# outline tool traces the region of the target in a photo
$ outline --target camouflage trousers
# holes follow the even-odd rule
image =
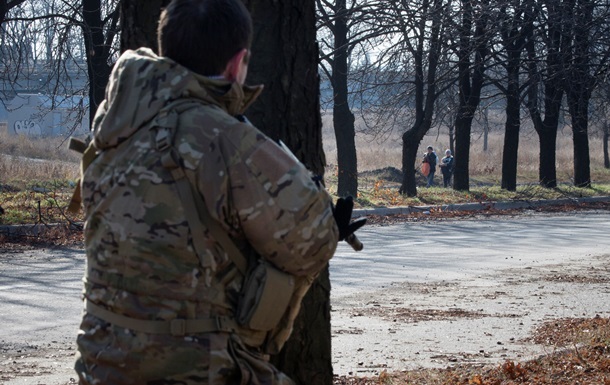
[[[91,315],[85,314],[77,340],[79,353],[75,365],[80,384],[111,385],[143,384],[150,385],[172,384],[191,385],[199,384],[220,385],[294,385],[293,381],[268,362],[264,355],[256,353],[245,347],[238,336],[225,333],[209,333],[179,337],[168,335],[152,335],[110,325]]]

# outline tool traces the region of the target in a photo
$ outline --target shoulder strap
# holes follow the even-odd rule
[[[82,154],[81,165],[81,178],[78,179],[76,183],[76,187],[74,191],[67,210],[69,213],[76,214],[81,207],[82,199],[80,182],[86,170],[90,164],[97,156],[97,151],[92,142],[88,145],[82,140],[72,137],[69,139],[69,149],[76,151]]]
[[[244,255],[212,216],[208,210],[202,195],[197,193],[194,186],[188,179],[183,169],[179,163],[179,158],[173,147],[173,135],[178,125],[178,113],[171,108],[161,112],[156,124],[151,128],[156,129],[155,142],[158,151],[164,152],[161,159],[163,166],[169,170],[176,184],[179,196],[183,206],[187,221],[191,230],[196,253],[201,256],[206,255],[207,251],[201,235],[207,228],[214,238],[219,243],[242,274],[246,275],[248,267],[248,262]],[[198,195],[198,199],[194,198]]]

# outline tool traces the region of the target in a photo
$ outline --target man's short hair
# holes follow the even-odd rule
[[[242,49],[249,49],[252,38],[252,21],[249,13],[240,0],[173,0],[161,13],[158,29],[158,44],[159,54],[169,58],[197,73],[207,76],[220,75],[224,71],[229,60]]]

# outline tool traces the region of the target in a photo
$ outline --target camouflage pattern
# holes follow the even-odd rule
[[[282,270],[295,276],[308,288],[313,277],[324,267],[335,251],[339,234],[332,213],[330,196],[313,181],[308,171],[275,143],[251,125],[232,116],[242,113],[260,92],[262,87],[242,87],[235,83],[200,76],[166,58],[158,57],[148,49],[125,52],[115,65],[104,101],[95,115],[93,143],[100,153],[83,174],[81,189],[86,216],[85,237],[87,260],[84,293],[86,299],[115,313],[134,318],[152,320],[193,319],[233,315],[242,277],[222,248],[209,233],[191,234],[172,176],[161,164],[161,154],[155,147],[153,127],[158,110],[172,101],[182,99],[198,101],[178,105],[179,125],[172,144],[182,160],[188,178],[196,187],[211,214],[229,234],[246,255],[256,252]],[[75,366],[82,384],[292,384],[290,380],[271,365],[256,347],[248,346],[250,330],[242,330],[237,333],[205,333],[180,337],[162,334],[152,335],[118,327],[85,312],[77,341],[80,352]],[[206,247],[205,255],[196,255],[193,246],[192,237],[203,237]]]

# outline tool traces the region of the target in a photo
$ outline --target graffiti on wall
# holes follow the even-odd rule
[[[18,120],[20,121],[15,121],[14,125],[14,129],[15,133],[19,135],[36,136],[42,136],[42,131],[41,127],[36,121],[30,120]]]

